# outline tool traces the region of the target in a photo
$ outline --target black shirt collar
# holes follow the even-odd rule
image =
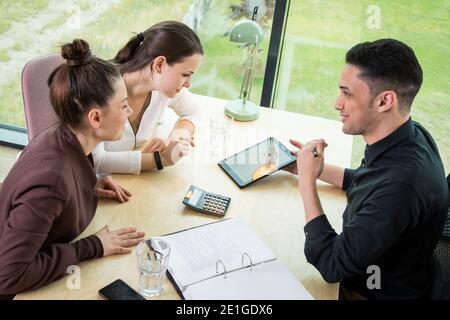
[[[402,141],[414,137],[414,126],[410,117],[408,120],[388,136],[370,145],[366,145],[365,152],[365,165],[368,167],[382,154],[386,151]]]

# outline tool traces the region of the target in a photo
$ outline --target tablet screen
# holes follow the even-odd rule
[[[296,161],[296,157],[292,155],[288,149],[276,139],[272,137],[227,158],[219,162],[219,164],[232,179],[241,187],[245,186],[257,180],[274,172],[287,165]]]

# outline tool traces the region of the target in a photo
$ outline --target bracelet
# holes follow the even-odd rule
[[[160,153],[159,151],[155,151],[154,153],[154,157],[157,168],[157,170],[161,170],[163,169],[163,165],[162,165]]]

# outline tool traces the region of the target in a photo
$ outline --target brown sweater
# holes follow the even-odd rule
[[[94,189],[97,180],[93,168],[92,155],[86,157],[78,140],[66,126],[54,126],[33,139],[23,152],[4,181],[0,191],[0,295],[14,295],[25,290],[36,289],[64,276],[68,267],[88,259],[103,256],[103,248],[99,239],[93,235],[70,244],[86,228],[93,218],[97,207],[97,198]]]

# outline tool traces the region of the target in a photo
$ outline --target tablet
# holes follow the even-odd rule
[[[246,186],[296,161],[296,157],[292,155],[289,149],[276,139],[273,136],[263,141],[246,149],[220,161],[218,164],[237,184],[241,188]]]

